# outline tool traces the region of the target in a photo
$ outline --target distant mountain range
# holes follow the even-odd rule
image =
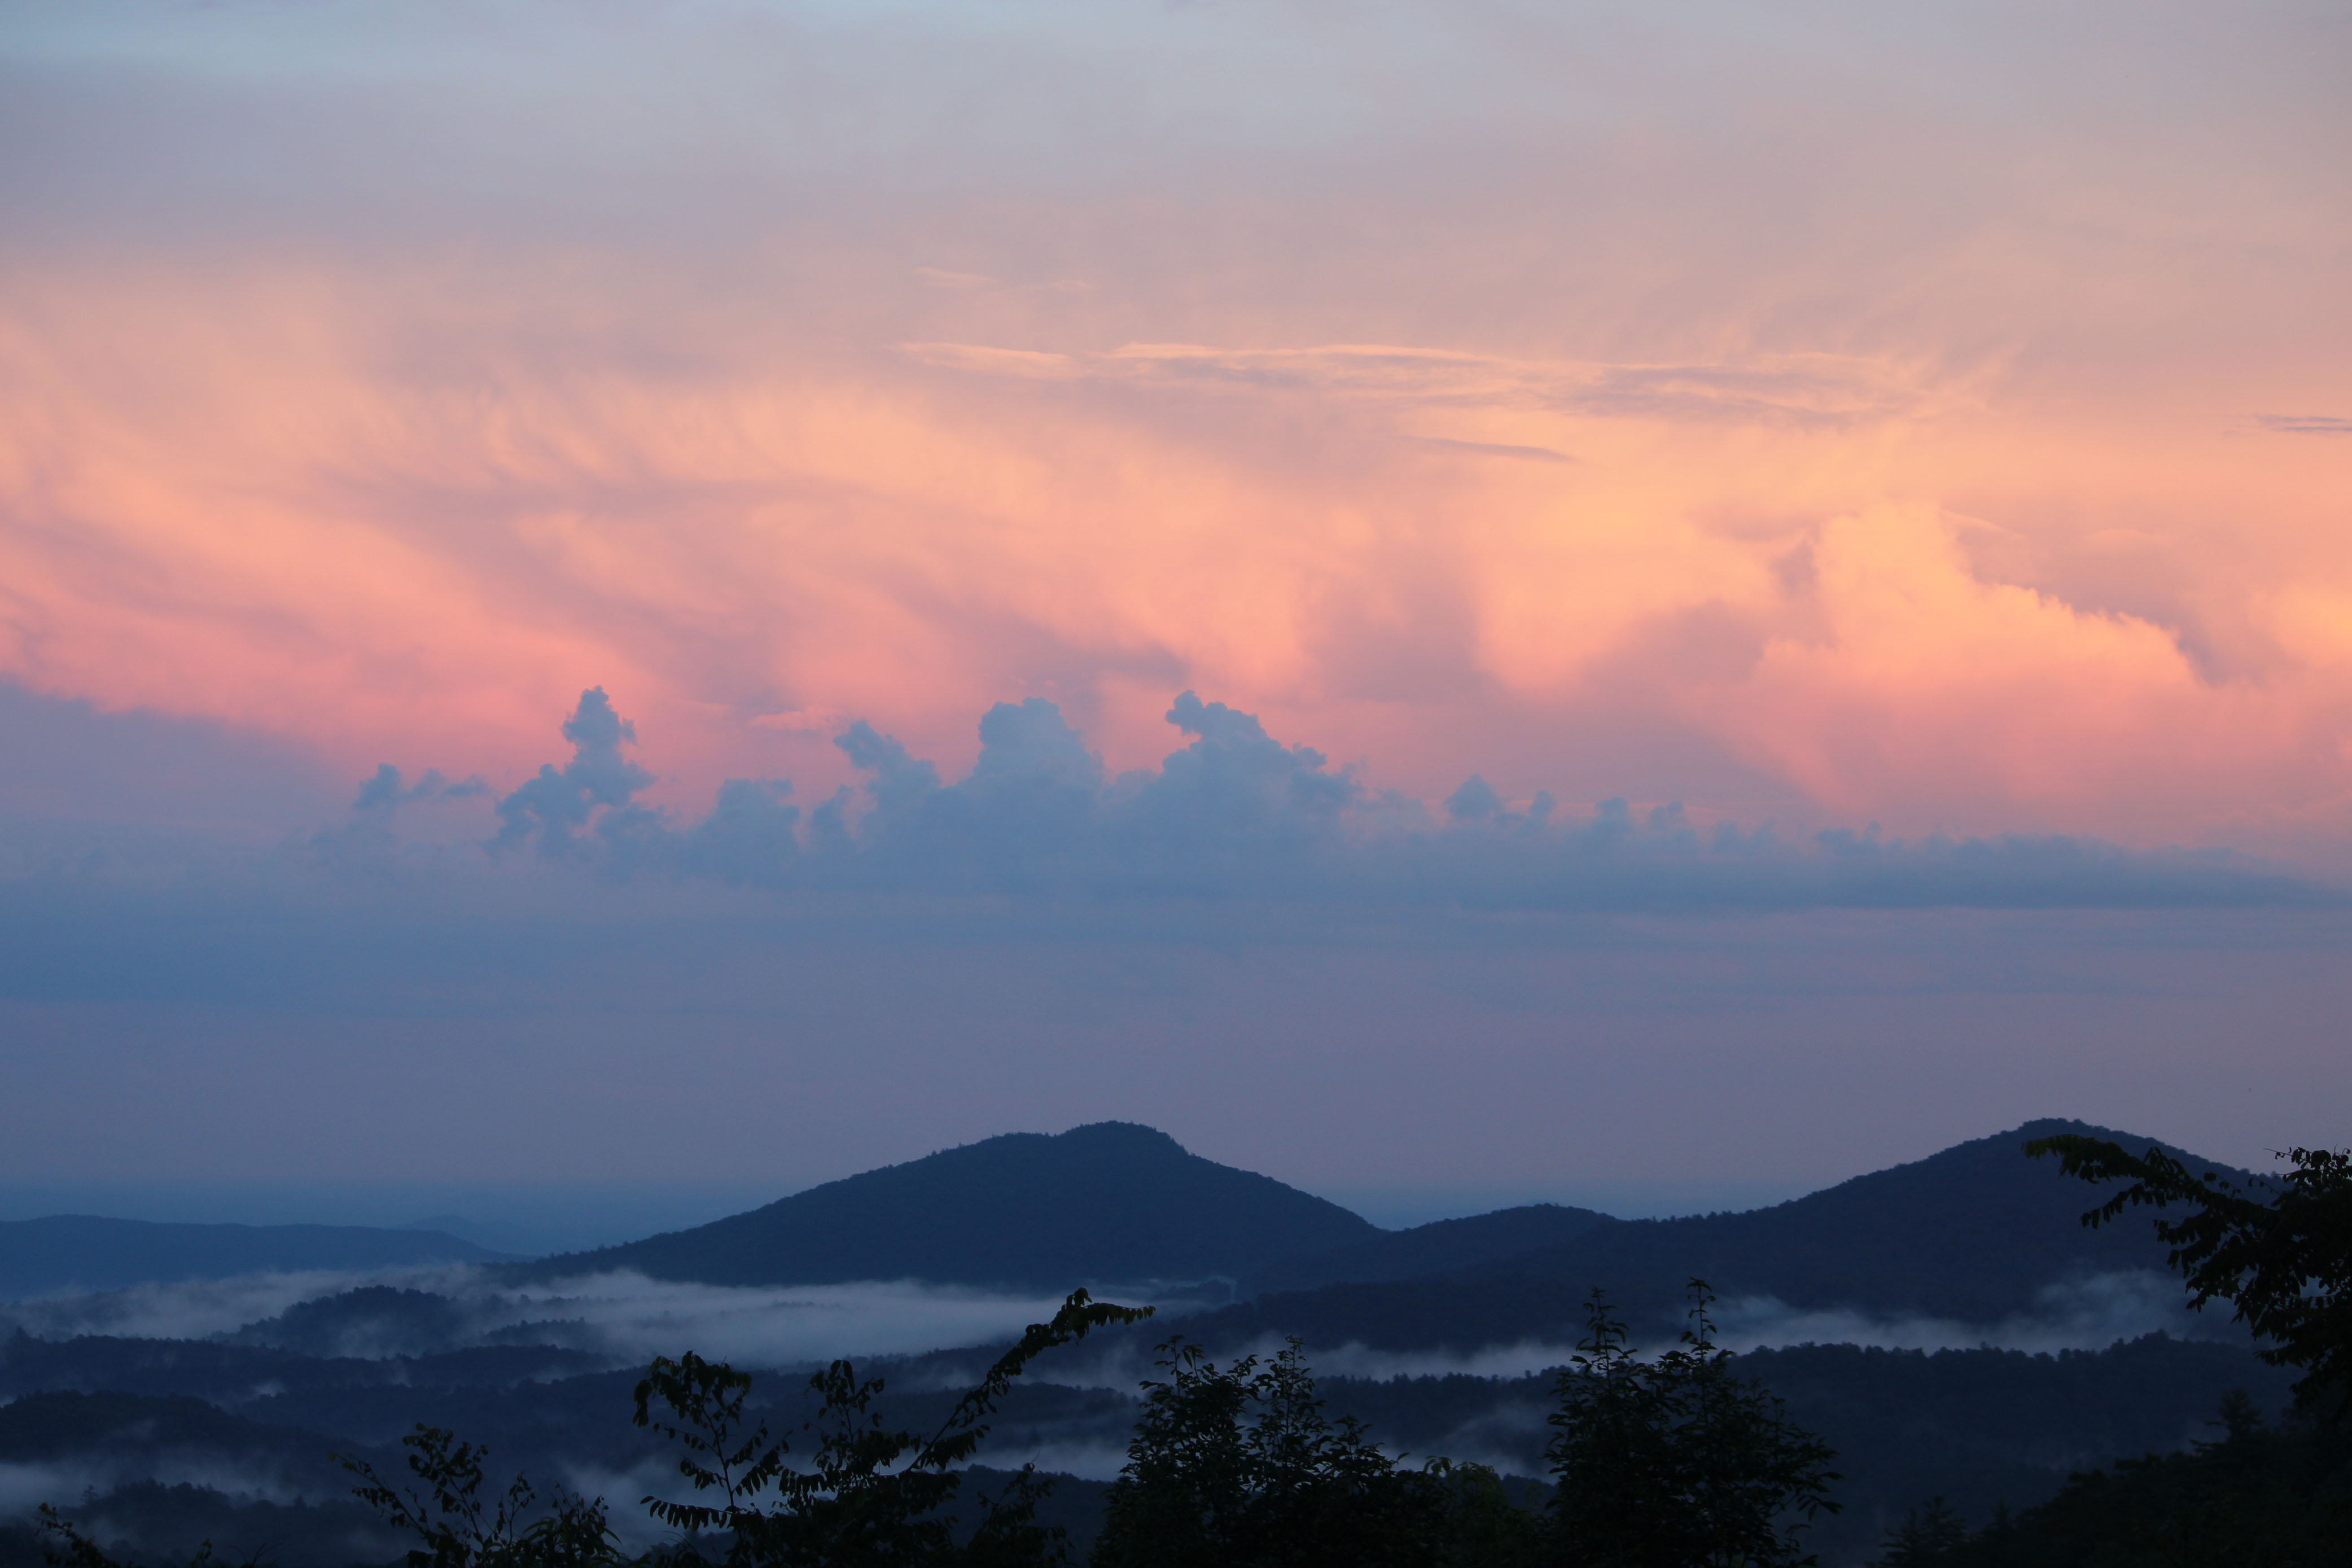
[[[1224,1281],[1236,1306],[1192,1320],[1191,1332],[1216,1341],[1297,1331],[1317,1343],[1403,1349],[1573,1339],[1586,1292],[1599,1286],[1639,1319],[1672,1317],[1692,1276],[1707,1279],[1731,1312],[1766,1300],[1790,1310],[1929,1316],[1978,1325],[2056,1310],[2047,1292],[2092,1277],[2164,1268],[2164,1251],[2139,1215],[2093,1232],[2078,1224],[2094,1191],[2021,1152],[2026,1139],[2066,1131],[2110,1137],[2138,1149],[2150,1141],[2077,1122],[2038,1121],[1763,1210],[1630,1222],[1589,1210],[1540,1204],[1391,1232],[1277,1180],[1207,1161],[1147,1126],[1106,1121],[1055,1134],[1008,1134],[830,1183],[718,1222],[596,1250],[500,1265],[495,1276],[518,1284],[627,1269],[667,1280],[751,1287],[891,1280],[1055,1292],[1079,1284],[1131,1289]],[[444,1232],[354,1227],[175,1226],[68,1216],[0,1226],[0,1297],[280,1269],[373,1269],[436,1262],[499,1262],[499,1255]],[[327,1354],[332,1345],[436,1343],[445,1337],[417,1316],[425,1297],[392,1310],[364,1291],[314,1324],[299,1310],[268,1331]]]
[[[1438,1221],[1401,1231],[1382,1232],[1338,1247],[1283,1258],[1243,1279],[1240,1294],[1252,1296],[1270,1291],[1300,1290],[1332,1283],[1400,1280],[1435,1275],[1568,1244],[1601,1226],[1622,1224],[1608,1215],[1588,1209],[1538,1203],[1468,1217]]]
[[[1240,1279],[1284,1261],[1376,1243],[1387,1234],[1349,1210],[1273,1180],[1194,1156],[1164,1133],[1132,1123],[1103,1122],[1053,1135],[1012,1133],[830,1183],[741,1215],[641,1241],[513,1266],[510,1278],[535,1280],[629,1268],[656,1279],[730,1285],[796,1285],[897,1279],[1048,1290],[1091,1285]]]
[[[631,1244],[514,1266],[516,1277],[541,1279],[613,1269],[719,1284],[807,1284],[877,1279],[1046,1289],[1228,1278],[1243,1305],[1198,1323],[1202,1331],[1300,1331],[1318,1342],[1381,1346],[1470,1345],[1557,1335],[1576,1324],[1585,1293],[1600,1286],[1639,1315],[1675,1310],[1688,1279],[1704,1276],[1726,1302],[1768,1297],[1791,1309],[1928,1315],[1979,1324],[2049,1310],[2044,1292],[2071,1279],[2164,1267],[2164,1252],[2141,1217],[2094,1231],[2079,1225],[2093,1190],[2021,1152],[2025,1140],[2065,1131],[2110,1137],[2139,1149],[2151,1141],[2076,1122],[2045,1121],[1968,1143],[1766,1209],[1662,1220],[1623,1221],[1591,1210],[1538,1205],[1391,1232],[1282,1183],[1194,1157],[1164,1134],[1137,1125],[1102,1122],[1054,1136],[1011,1134],[829,1184],[740,1215]]]
[[[1215,1343],[1297,1332],[1313,1343],[1403,1350],[1574,1340],[1588,1291],[1601,1287],[1637,1321],[1655,1329],[1678,1316],[1687,1279],[1705,1277],[1730,1312],[1848,1310],[1883,1318],[1931,1317],[1978,1325],[2099,1310],[2099,1301],[2062,1293],[2099,1277],[2164,1269],[2165,1251],[2139,1215],[2094,1232],[2079,1225],[2094,1191],[2021,1152],[2025,1140],[2066,1131],[2109,1137],[2138,1149],[2152,1141],[2079,1122],[2047,1121],[1967,1143],[1765,1210],[1625,1222],[1590,1210],[1538,1205],[1391,1232],[1275,1181],[1203,1161],[1150,1129],[1111,1122],[1060,1134],[1004,1136],[832,1184],[742,1215],[646,1241],[520,1266],[530,1279],[630,1268],[660,1278],[728,1284],[813,1283],[885,1279],[1052,1289],[1220,1278],[1235,1280],[1234,1307],[1189,1319],[1187,1332]],[[2176,1330],[2202,1326],[2171,1313]]]
[[[73,1215],[0,1223],[0,1300],[20,1300],[42,1296],[120,1289],[141,1284],[225,1278],[272,1271],[367,1270],[445,1263],[488,1263],[505,1257],[456,1237],[431,1230],[298,1225],[274,1226],[173,1224]]]
[[[2063,1291],[2105,1276],[2166,1269],[2166,1251],[2141,1214],[2092,1231],[2079,1220],[2099,1200],[2094,1188],[2062,1175],[2054,1161],[2026,1160],[2021,1147],[2027,1140],[2064,1132],[2106,1137],[2140,1151],[2153,1141],[2078,1122],[2045,1120],[1770,1207],[1736,1214],[1588,1224],[1558,1243],[1428,1267],[1270,1293],[1191,1323],[1187,1331],[1207,1340],[1247,1340],[1267,1332],[1299,1333],[1314,1343],[1409,1349],[1575,1339],[1587,1294],[1599,1287],[1633,1317],[1654,1325],[1680,1315],[1686,1281],[1703,1277],[1725,1304],[1719,1317],[1764,1300],[1798,1311],[1854,1311],[1883,1318],[1931,1317],[1976,1325],[2098,1310],[2095,1299],[2063,1300]],[[1402,1258],[1427,1226],[1384,1238],[1389,1257]],[[2171,1150],[2200,1169],[2227,1169]],[[2224,1332],[2218,1314],[2207,1331]],[[2178,1301],[2176,1286],[2158,1293]]]
[[[19,1290],[296,1268],[373,1270],[427,1262],[488,1261],[489,1268],[450,1296],[342,1279],[275,1314],[200,1341],[0,1331],[0,1465],[20,1500],[54,1495],[118,1540],[182,1561],[202,1539],[293,1563],[383,1562],[401,1549],[352,1504],[328,1448],[396,1468],[395,1444],[420,1421],[454,1429],[496,1451],[495,1474],[625,1476],[667,1464],[625,1413],[646,1347],[606,1344],[554,1293],[495,1288],[616,1269],[727,1286],[899,1279],[1035,1289],[1234,1280],[1237,1304],[1150,1323],[1044,1361],[1006,1396],[989,1460],[1118,1453],[1135,1420],[1133,1381],[1171,1329],[1224,1358],[1290,1333],[1307,1341],[1332,1414],[1363,1417],[1393,1446],[1541,1472],[1548,1375],[1345,1377],[1347,1345],[1404,1352],[1439,1370],[1458,1352],[1512,1345],[1522,1367],[1559,1359],[1580,1332],[1586,1292],[1604,1287],[1650,1340],[1671,1329],[1690,1275],[1713,1282],[1727,1325],[1777,1311],[1820,1313],[1799,1342],[1738,1358],[1837,1449],[1847,1510],[1811,1541],[1837,1568],[1863,1563],[1903,1510],[1941,1492],[1976,1520],[2046,1498],[2067,1470],[2202,1437],[2224,1392],[2247,1389],[2266,1413],[2283,1405],[2284,1379],[2215,1315],[2203,1328],[2235,1343],[2134,1337],[2182,1299],[2164,1269],[2145,1215],[2095,1232],[2077,1223],[2098,1193],[2021,1152],[2026,1138],[2066,1131],[2149,1142],[2074,1122],[2041,1121],[1749,1213],[1638,1222],[1542,1204],[1391,1232],[1280,1182],[1200,1159],[1150,1128],[1115,1123],[1002,1137],[836,1182],[708,1226],[556,1259],[504,1260],[457,1237],[409,1229],[160,1226],[70,1217],[0,1226],[0,1282]],[[1937,1317],[2005,1342],[2033,1342],[2012,1320],[2058,1317],[2088,1314],[2061,1342],[2112,1346],[2046,1356],[1986,1349],[1926,1354],[1840,1344],[1867,1320]],[[989,1350],[970,1346],[859,1363],[888,1373],[889,1418],[930,1430]],[[766,1363],[758,1384],[760,1414],[787,1428],[807,1415],[805,1372]],[[1098,1521],[1100,1483],[1070,1480],[1055,1495],[1052,1516],[1083,1542]],[[42,1547],[0,1500],[0,1568],[33,1568]],[[698,1320],[687,1313],[660,1352],[695,1348]],[[2130,1310],[2103,1320],[2104,1289]]]

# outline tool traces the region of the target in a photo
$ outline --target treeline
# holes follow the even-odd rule
[[[1974,1531],[1938,1498],[1916,1510],[1889,1536],[1879,1562],[1891,1568],[2116,1568],[2139,1564],[2317,1565],[2352,1563],[2352,1433],[2337,1423],[2305,1420],[2267,1427],[2248,1401],[2226,1401],[2215,1424],[2223,1435],[2177,1454],[2153,1455],[2073,1477],[2054,1499],[2012,1518],[2004,1510]]]

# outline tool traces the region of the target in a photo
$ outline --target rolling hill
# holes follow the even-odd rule
[[[1659,1324],[1678,1317],[1685,1280],[1704,1277],[1726,1302],[1765,1297],[1796,1310],[1847,1310],[1890,1318],[1923,1316],[1985,1325],[2052,1310],[2046,1290],[2101,1276],[2164,1269],[2166,1252],[2142,1215],[2092,1231],[2078,1222],[2097,1199],[2094,1189],[2061,1174],[2054,1162],[2024,1159],[2022,1142],[2058,1132],[2089,1133],[2143,1149],[2152,1141],[2077,1122],[2047,1121],[1958,1145],[1921,1161],[1867,1174],[1780,1205],[1741,1213],[1591,1225],[1565,1241],[1416,1278],[1347,1282],[1272,1294],[1194,1320],[1190,1331],[1209,1341],[1246,1341],[1270,1333],[1297,1333],[1323,1346],[1354,1342],[1379,1348],[1474,1347],[1528,1340],[1572,1342],[1581,1326],[1581,1302],[1591,1289],[1603,1289],[1636,1320]]]
[[[835,1182],[719,1222],[623,1246],[510,1266],[512,1278],[540,1279],[625,1268],[668,1279],[744,1286],[892,1279],[1041,1289],[1223,1278],[1239,1281],[1240,1305],[1193,1318],[1188,1332],[1216,1341],[1297,1331],[1312,1342],[1405,1349],[1574,1339],[1587,1292],[1602,1287],[1635,1319],[1655,1323],[1678,1318],[1685,1281],[1703,1276],[1727,1303],[1988,1324],[2057,1310],[2047,1293],[2077,1282],[2164,1268],[2164,1253],[2143,1217],[2094,1231],[2079,1225],[2094,1191],[2021,1152],[2029,1137],[2083,1131],[2144,1148],[2149,1141],[2076,1122],[2045,1121],[1966,1143],[1764,1209],[1659,1220],[1621,1221],[1590,1210],[1538,1205],[1391,1232],[1274,1180],[1194,1157],[1164,1134],[1129,1123],[1096,1123],[1057,1135],[1010,1134]]]
[[[1242,1295],[1310,1289],[1331,1283],[1395,1280],[1441,1274],[1568,1243],[1600,1226],[1623,1223],[1594,1210],[1538,1203],[1467,1217],[1433,1222],[1402,1231],[1383,1232],[1339,1247],[1281,1259],[1242,1281]]]
[[[1916,1313],[1984,1327],[2050,1310],[2053,1286],[2163,1267],[2144,1215],[2095,1233],[2076,1223],[2098,1194],[2021,1153],[2026,1137],[2096,1127],[2040,1121],[1750,1213],[1632,1222],[1543,1204],[1391,1233],[1278,1182],[1198,1159],[1154,1131],[1119,1123],[1000,1138],[835,1183],[718,1224],[572,1258],[496,1265],[492,1275],[554,1277],[619,1267],[720,1284],[905,1278],[1034,1288],[1216,1275],[1278,1285],[1241,1305],[1130,1331],[1157,1340],[1173,1327],[1221,1357],[1297,1332],[1324,1367],[1331,1412],[1370,1419],[1384,1442],[1540,1470],[1547,1376],[1343,1377],[1325,1352],[1349,1342],[1412,1353],[1574,1341],[1586,1290],[1606,1286],[1654,1338],[1672,1326],[1684,1279],[1706,1274],[1735,1318],[1742,1297],[1885,1320]],[[78,1506],[111,1540],[181,1552],[204,1538],[295,1562],[385,1561],[401,1544],[369,1532],[322,1451],[383,1453],[419,1421],[451,1426],[494,1447],[499,1472],[626,1474],[656,1454],[625,1415],[635,1370],[605,1352],[480,1340],[479,1301],[362,1284],[203,1341],[0,1337],[0,1468],[65,1489],[110,1487]],[[2046,1498],[2067,1470],[2201,1437],[2223,1391],[2242,1387],[2275,1411],[2285,1380],[2245,1342],[2191,1343],[2121,1327],[2074,1342],[2109,1347],[2046,1356],[1990,1347],[1928,1353],[1798,1342],[1738,1359],[1839,1450],[1848,1511],[1814,1538],[1828,1561],[1860,1564],[1904,1510],[1939,1491],[1976,1515]],[[990,1461],[1115,1453],[1133,1424],[1133,1386],[1150,1342],[1106,1336],[1086,1354],[1059,1355],[1007,1395]],[[928,1429],[990,1351],[976,1347],[885,1360],[890,1415]],[[1098,1485],[1066,1482],[1054,1516],[1083,1540],[1098,1512]],[[804,1380],[761,1373],[761,1409],[780,1421],[803,1415]],[[37,1542],[0,1524],[0,1563],[37,1563]],[[2178,1304],[2178,1281],[2157,1277],[2147,1300]],[[310,1497],[309,1505],[256,1502],[254,1494]]]
[[[1104,1121],[1054,1135],[1012,1133],[830,1183],[740,1215],[632,1243],[513,1266],[509,1277],[537,1280],[627,1268],[658,1279],[730,1285],[788,1285],[897,1279],[1053,1290],[1076,1286],[1243,1278],[1280,1259],[1369,1242],[1384,1235],[1368,1220],[1275,1180],[1192,1155],[1168,1135],[1139,1125]]]

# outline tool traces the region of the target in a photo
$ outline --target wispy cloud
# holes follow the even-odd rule
[[[973,374],[1047,382],[1100,382],[1218,392],[1316,395],[1444,408],[1543,410],[1592,416],[1832,426],[1931,414],[1937,407],[1965,407],[1971,400],[1958,388],[1939,388],[1886,362],[1824,353],[1765,355],[1728,363],[1625,364],[1533,361],[1402,345],[1342,344],[1270,350],[1243,350],[1189,344],[1133,343],[1100,353],[1066,353],[952,342],[904,343],[900,351],[919,363]]]

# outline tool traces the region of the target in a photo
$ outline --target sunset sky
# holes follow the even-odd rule
[[[2044,1114],[2079,1115],[2248,1162],[2287,1142],[2343,1143],[2352,1089],[2352,15],[2331,4],[1591,5],[1547,0],[378,5],[228,1],[13,7],[0,25],[0,1205],[302,1188],[338,1218],[372,1191],[615,1184],[769,1194],[970,1138],[1115,1116],[1396,1218],[1538,1195],[1635,1209],[1778,1195]]]

